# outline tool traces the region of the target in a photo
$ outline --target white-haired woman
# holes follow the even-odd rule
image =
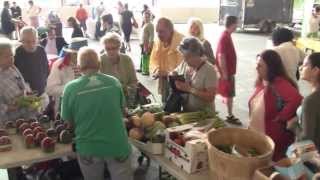
[[[101,69],[100,69],[102,73],[116,77],[121,83],[123,87],[125,94],[127,98],[131,95],[131,91],[134,95],[137,85],[138,81],[136,75],[135,69],[131,58],[127,55],[120,53],[121,41],[121,37],[116,33],[107,33],[101,40],[101,42],[104,46],[105,51],[104,52],[101,56]]]
[[[190,18],[188,22],[188,31],[189,35],[193,36],[197,38],[203,43],[204,51],[204,55],[210,63],[215,64],[215,59],[214,55],[210,42],[204,38],[204,29],[203,24],[201,20],[202,19],[196,18]]]
[[[37,113],[26,108],[21,108],[15,103],[16,99],[20,97],[25,95],[30,89],[25,82],[23,77],[19,71],[15,66],[13,62],[14,62],[13,48],[9,39],[1,38],[0,41],[0,85],[1,83],[0,90],[0,126],[5,124],[4,123],[8,121],[13,121],[19,118],[30,118],[35,116]]]

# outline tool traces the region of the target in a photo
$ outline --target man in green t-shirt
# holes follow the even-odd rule
[[[111,175],[112,180],[132,180],[133,178],[130,159],[131,149],[126,132],[124,124],[122,120],[122,114],[124,99],[120,82],[112,77],[99,73],[99,61],[98,54],[92,49],[86,47],[81,49],[78,54],[78,64],[83,76],[68,83],[65,87],[62,100],[62,118],[72,124],[75,129],[75,133],[76,151],[78,155],[78,161],[85,180],[103,180],[103,174],[105,166],[107,166]]]

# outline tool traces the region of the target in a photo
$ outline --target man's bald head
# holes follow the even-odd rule
[[[170,43],[173,35],[174,29],[173,23],[167,18],[163,17],[158,20],[156,28],[156,31],[160,40],[161,41],[166,43]]]

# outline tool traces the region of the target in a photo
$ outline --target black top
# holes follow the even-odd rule
[[[21,8],[18,6],[14,7],[9,8],[11,9],[12,16],[13,18],[17,18],[22,17],[22,15]]]
[[[131,11],[127,10],[126,10],[122,12],[121,15],[121,26],[132,26],[131,18],[133,17],[133,13]]]
[[[33,52],[26,52],[22,46],[20,46],[16,49],[15,56],[15,65],[21,73],[27,83],[29,83],[30,87],[32,91],[36,91],[39,95],[43,94],[45,91],[47,80],[49,73],[48,63],[47,56],[44,50],[41,46],[37,46],[37,49]]]
[[[5,34],[9,34],[15,30],[15,27],[13,22],[12,21],[12,17],[10,13],[9,9],[5,8],[2,10],[1,17],[1,23],[2,29]]]
[[[83,33],[80,27],[74,27],[73,29],[72,38],[79,37],[84,37]]]
[[[64,38],[62,37],[56,37],[56,46],[58,54],[59,54],[64,46],[68,45]],[[44,48],[46,47],[48,41],[47,38],[45,38],[40,41],[40,45]]]

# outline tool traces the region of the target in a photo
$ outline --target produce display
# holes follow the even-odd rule
[[[37,119],[31,118],[33,119],[18,119],[14,122],[7,122],[5,125],[5,129],[0,129],[0,151],[7,151],[12,149],[11,142],[9,136],[12,134],[16,134],[21,137],[24,144],[27,149],[40,147],[43,151],[47,153],[54,152],[56,142],[63,144],[70,144],[73,140],[74,134],[72,128],[62,121],[58,120],[51,122],[50,118],[46,115],[42,115]],[[15,130],[11,132],[13,133],[9,133],[10,130]]]
[[[12,143],[10,137],[8,135],[10,134],[4,129],[0,129],[0,152],[4,152],[9,151],[12,149]]]
[[[9,136],[0,136],[0,152],[4,152],[12,150],[12,144],[11,140]]]
[[[37,110],[41,107],[41,99],[42,101],[41,97],[39,97],[35,95],[29,95],[27,96],[21,96],[16,99],[14,103],[19,107],[24,108],[28,108],[32,109]]]
[[[142,117],[140,117],[136,115],[129,117],[126,120],[126,126],[129,133],[130,138],[144,142],[150,141],[153,143],[163,143],[165,139],[164,133],[163,132],[166,127],[161,121],[156,121],[155,118],[154,114],[150,112],[145,112],[145,113],[140,116]]]
[[[54,152],[55,146],[55,142],[52,138],[48,137],[45,137],[41,142],[41,147],[44,152],[49,153]]]

